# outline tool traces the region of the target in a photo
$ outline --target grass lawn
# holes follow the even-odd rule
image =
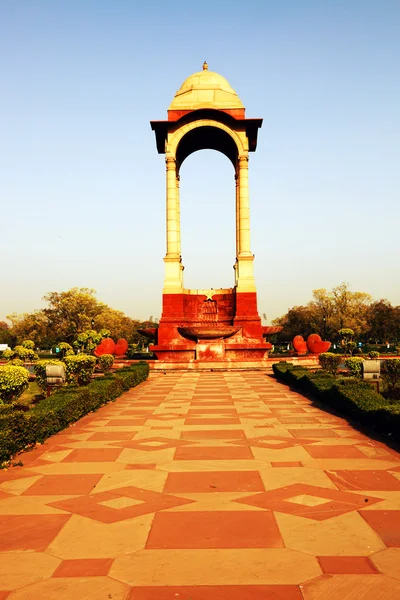
[[[35,381],[30,381],[28,387],[18,399],[18,404],[23,404],[29,406],[33,404],[36,396],[43,394],[41,390]]]

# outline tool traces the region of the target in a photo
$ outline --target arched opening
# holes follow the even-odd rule
[[[182,166],[180,172],[181,251],[183,263],[185,267],[184,278],[185,288],[202,289],[231,288],[234,284],[233,265],[235,261],[236,230],[234,169],[222,153],[206,149],[201,152],[193,151]]]
[[[226,131],[217,127],[204,125],[191,130],[181,139],[176,152],[177,168],[179,172],[181,166],[185,159],[191,154],[199,150],[208,149],[216,150],[224,154],[232,163],[234,168],[236,168],[238,153],[238,149],[234,140]]]

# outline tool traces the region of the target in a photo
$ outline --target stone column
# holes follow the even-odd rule
[[[254,257],[250,249],[250,212],[248,182],[248,155],[239,157],[238,162],[238,179],[239,183],[238,214],[238,245],[239,247],[236,274],[237,272],[237,282],[236,286],[238,292],[256,292],[253,269],[253,263]]]
[[[234,178],[235,176],[235,195],[236,217],[236,260],[238,256],[240,251],[239,230],[239,179],[238,170],[237,168]]]
[[[177,186],[176,163],[175,158],[171,157],[166,157],[166,198],[167,242],[167,251],[166,256],[171,257],[180,256],[180,246],[179,242],[180,234],[179,211],[179,192]]]
[[[251,256],[250,245],[250,212],[249,201],[248,178],[248,156],[240,157],[238,162],[239,170],[239,256]]]
[[[180,176],[176,174],[176,198],[177,212],[178,234],[178,242],[179,252],[181,255],[181,241],[180,220]]]
[[[238,166],[235,171],[234,180],[235,178],[235,205],[236,239],[236,246],[235,263],[233,267],[234,269],[234,275],[235,287],[238,282],[238,256],[240,251],[239,244],[239,183]]]
[[[164,259],[165,265],[165,277],[163,293],[178,293],[182,291],[182,277],[180,239],[180,223],[179,192],[178,181],[176,169],[176,159],[169,155],[166,159],[166,247],[166,255]]]

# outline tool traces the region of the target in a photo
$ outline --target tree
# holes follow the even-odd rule
[[[46,308],[29,313],[19,315],[13,314],[7,317],[12,323],[12,327],[8,335],[14,336],[11,343],[3,341],[11,346],[15,346],[17,342],[21,343],[24,339],[32,339],[37,347],[49,348],[63,341],[72,344],[80,334],[91,330],[99,331],[106,329],[110,331],[110,335],[115,341],[122,338],[132,342],[138,337],[137,330],[143,323],[127,316],[121,311],[116,310],[97,300],[95,290],[86,288],[73,288],[65,292],[51,292],[44,297],[48,304]],[[152,323],[146,326],[157,327],[156,323]],[[0,329],[0,334],[4,330]]]
[[[367,318],[368,325],[366,333],[366,340],[371,339],[376,343],[388,343],[395,342],[400,339],[400,307],[393,307],[389,301],[385,299],[382,299],[374,302],[368,307]]]
[[[8,344],[8,346],[12,347],[16,345],[17,341],[16,337],[12,332],[8,324],[4,321],[0,321],[0,344]]]
[[[102,311],[105,305],[98,302],[95,296],[95,290],[87,288],[73,288],[66,292],[52,292],[43,297],[50,305],[42,311],[47,319],[49,325],[55,333],[57,332],[56,338],[71,343],[78,334],[84,331],[92,328],[92,322]]]
[[[338,339],[338,331],[345,327],[353,329],[356,336],[360,335],[367,330],[367,322],[368,308],[372,301],[370,294],[363,292],[351,292],[347,283],[343,283],[333,288],[330,292],[323,288],[312,291],[313,299],[305,306],[295,307],[289,310],[287,314],[273,321],[273,324],[280,325],[284,328],[280,335],[287,339],[299,335],[306,337],[311,333],[318,333],[325,339],[332,341]]]
[[[15,337],[17,342],[20,343],[25,339],[33,340],[36,346],[42,345],[44,340],[50,335],[48,320],[41,309],[32,313],[25,313],[18,315],[14,313],[6,317],[12,322],[12,333]]]
[[[313,312],[309,306],[295,306],[284,315],[272,321],[272,325],[278,325],[283,327],[282,331],[277,336],[280,341],[290,341],[297,335],[302,335],[306,337],[315,331],[315,324]]]

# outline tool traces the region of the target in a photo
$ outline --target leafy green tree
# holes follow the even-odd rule
[[[381,300],[374,302],[369,306],[367,316],[367,330],[365,336],[367,340],[370,339],[377,343],[393,343],[400,339],[400,307],[393,307],[389,301],[385,299],[381,299]]]

